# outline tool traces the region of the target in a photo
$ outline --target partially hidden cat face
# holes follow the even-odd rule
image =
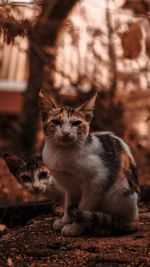
[[[41,157],[36,156],[28,157],[28,158],[24,160],[16,156],[5,153],[4,153],[3,157],[5,161],[6,162],[10,172],[14,175],[18,182],[30,192],[39,193],[44,193],[47,187],[49,176],[50,178],[50,170],[43,164],[42,159]]]
[[[58,107],[54,100],[48,95],[49,94],[42,89],[39,94],[39,104],[42,118],[43,122],[43,126],[45,135],[52,141],[60,145],[67,146],[71,144],[76,142],[80,143],[85,140],[89,133],[89,128],[90,122],[93,116],[93,111],[96,98],[96,94],[89,100],[87,101],[79,107],[75,108],[69,107],[68,106]]]

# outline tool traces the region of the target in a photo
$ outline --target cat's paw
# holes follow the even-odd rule
[[[60,219],[58,219],[54,222],[53,227],[54,230],[60,232],[63,227],[67,224],[71,223],[71,221],[69,217],[63,217]]]
[[[71,224],[68,224],[63,227],[61,233],[65,236],[79,236],[83,234],[85,230],[85,227],[84,229],[83,225],[75,223]]]
[[[53,230],[59,232],[60,232],[63,226],[64,226],[63,221],[62,219],[58,219],[54,222],[53,226]]]

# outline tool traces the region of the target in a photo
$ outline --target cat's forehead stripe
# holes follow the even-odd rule
[[[49,123],[50,122],[52,117],[55,117],[62,121],[64,121],[65,118],[68,118],[73,117],[75,119],[80,117],[80,119],[84,119],[84,114],[83,116],[82,112],[79,112],[78,109],[70,107],[71,106],[62,106],[64,107],[54,109],[49,113],[49,117],[47,119],[46,123]]]
[[[67,116],[69,117],[74,113],[75,109],[68,106],[64,106],[66,107],[62,107],[60,111],[62,116],[64,117]]]
[[[56,114],[56,112],[52,114],[59,117],[60,115],[60,120],[64,121],[66,117],[67,118],[70,118],[71,116],[78,115],[76,110],[74,110],[76,109],[68,106],[63,106],[65,107],[60,108],[58,112],[58,109]]]

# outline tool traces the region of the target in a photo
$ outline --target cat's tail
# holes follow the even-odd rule
[[[102,212],[98,212],[84,211],[80,210],[76,207],[71,207],[70,206],[69,213],[75,223],[83,224],[85,229],[88,230],[92,231],[97,234],[104,234],[104,235],[113,233],[118,234],[122,234],[136,231],[139,229],[139,225],[138,218],[136,221],[130,222],[124,220],[124,218],[110,214]]]

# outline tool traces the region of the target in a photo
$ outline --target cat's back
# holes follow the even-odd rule
[[[122,139],[115,135],[111,132],[96,132],[91,134],[91,138],[97,138],[100,143],[101,147],[101,149],[99,155],[105,166],[108,170],[109,175],[108,176],[108,182],[107,186],[109,189],[112,185],[114,183],[118,180],[122,180],[126,177],[127,180],[130,188],[135,191],[139,191],[137,169],[136,164],[130,149],[129,147]]]
[[[124,150],[133,158],[131,151],[129,147],[120,137],[116,136],[113,132],[105,131],[96,131],[98,132],[93,132],[90,134],[88,139],[89,139],[88,143],[90,144],[96,138],[99,142],[101,147],[103,147],[103,151],[108,152],[106,153],[117,154],[117,152],[119,156],[120,152]]]
[[[102,131],[100,132],[96,132],[91,134],[91,138],[93,139],[93,137],[97,139],[98,139],[101,148],[100,152],[100,156],[107,162],[111,161],[114,165],[115,162],[119,164],[119,160],[120,162],[122,159],[121,157],[126,155],[126,158],[134,164],[135,164],[135,162],[130,149],[128,145],[120,138],[111,132]]]

